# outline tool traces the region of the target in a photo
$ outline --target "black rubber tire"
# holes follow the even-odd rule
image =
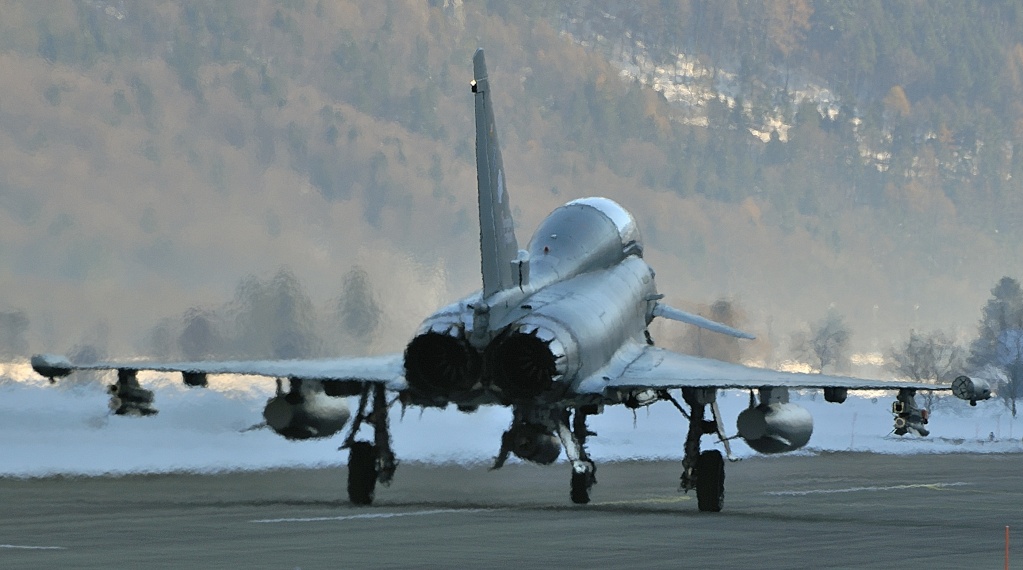
[[[377,479],[375,450],[373,445],[367,442],[354,442],[349,450],[348,471],[348,484],[347,489],[350,502],[356,505],[371,505],[374,498],[375,488]]]
[[[589,493],[591,485],[590,481],[592,476],[588,473],[578,473],[573,470],[571,478],[571,499],[574,504],[588,504],[590,501]]]
[[[724,487],[725,471],[724,460],[719,450],[709,450],[701,453],[696,464],[696,491],[699,510],[703,512],[720,512],[723,506],[724,498]]]

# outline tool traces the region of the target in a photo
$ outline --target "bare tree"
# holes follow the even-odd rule
[[[929,333],[919,333],[911,330],[909,338],[905,343],[889,348],[886,367],[895,375],[924,383],[949,383],[965,368],[967,350],[942,331],[936,330]],[[921,394],[924,406],[929,409],[933,408],[936,398],[934,391],[928,391]]]
[[[845,367],[848,362],[848,344],[851,337],[851,332],[841,315],[832,309],[828,311],[827,315],[815,324],[811,325],[809,333],[801,332],[793,334],[792,341],[792,350],[796,357],[802,361],[807,362],[816,373],[822,373],[826,367],[839,368]]]

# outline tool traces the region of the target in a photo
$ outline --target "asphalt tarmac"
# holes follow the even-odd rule
[[[838,453],[823,455],[755,458],[727,465],[725,510],[720,513],[698,513],[695,497],[677,492],[679,464],[671,462],[631,462],[599,465],[591,505],[579,506],[569,503],[569,467],[564,464],[547,467],[517,464],[492,473],[482,467],[400,465],[393,485],[379,489],[373,507],[353,507],[346,501],[344,467],[203,475],[185,474],[76,478],[0,479],[0,568],[369,568],[515,567],[758,568],[1004,568],[1005,528],[1009,525],[1012,568],[1023,568],[1023,455],[885,455]]]

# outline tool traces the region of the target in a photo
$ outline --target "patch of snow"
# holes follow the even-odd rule
[[[265,429],[248,430],[262,421],[262,409],[273,389],[273,382],[254,380],[258,389],[239,390],[187,389],[167,384],[155,385],[157,416],[142,418],[110,416],[106,391],[99,384],[67,388],[12,382],[0,383],[0,476],[88,475],[151,472],[254,470],[284,467],[308,467],[343,464],[348,454],[337,450],[343,438],[298,442],[288,441]],[[818,394],[793,394],[793,400],[812,412],[816,426],[808,447],[798,453],[847,450],[887,453],[1023,453],[1023,430],[997,401],[980,402],[976,408],[948,397],[932,412],[930,438],[892,436],[891,395],[881,398],[850,396],[846,404],[829,404]],[[471,415],[449,410],[411,408],[403,415],[397,406],[390,411],[394,448],[399,460],[427,462],[489,463],[498,451],[501,435],[511,421],[511,411],[498,407],[482,408]],[[634,459],[681,459],[686,422],[669,403],[662,403],[634,412],[620,406],[606,408],[603,414],[591,418],[589,427],[599,435],[589,439],[587,448],[597,462]],[[734,417],[749,403],[745,392],[722,392],[718,400],[730,434],[734,431]],[[732,440],[733,451],[741,458],[755,454],[740,440]],[[705,436],[704,448],[721,447]]]

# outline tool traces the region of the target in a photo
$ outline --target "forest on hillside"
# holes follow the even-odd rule
[[[9,309],[27,314],[29,344],[49,351],[100,336],[112,351],[148,350],[172,319],[178,331],[228,305],[242,283],[271,283],[283,264],[306,285],[313,307],[335,307],[351,267],[362,266],[384,313],[369,350],[393,349],[438,302],[478,287],[469,58],[478,45],[487,49],[520,244],[545,213],[566,200],[594,193],[624,203],[638,217],[663,289],[678,300],[707,305],[720,298],[736,299],[771,350],[786,352],[788,335],[835,307],[846,315],[862,349],[874,349],[914,328],[952,328],[970,335],[990,284],[1003,274],[1023,274],[1019,142],[1023,132],[1023,44],[1017,4],[1007,1],[881,3],[831,0],[618,2],[411,2],[79,0],[56,5],[11,0],[0,23],[0,57],[7,75],[0,91],[0,275],[7,287]],[[616,61],[641,55],[668,69],[684,54],[710,73],[694,80],[713,88],[725,74],[737,77],[738,91],[686,110],[622,72]],[[835,93],[837,114],[794,96],[796,82],[814,81]],[[753,135],[770,117],[788,127],[765,142]],[[334,328],[324,345],[345,345]],[[685,334],[669,330],[669,343]]]
[[[791,0],[764,2],[682,0],[643,8],[614,2],[576,2],[566,11],[570,26],[582,35],[618,39],[605,41],[607,52],[635,52],[637,43],[662,66],[672,67],[680,53],[690,55],[711,71],[705,80],[712,83],[721,69],[736,74],[738,106],[710,105],[706,110],[714,141],[679,150],[674,159],[687,172],[698,171],[699,188],[680,181],[672,186],[675,191],[707,193],[720,200],[738,200],[757,192],[784,209],[818,217],[831,208],[847,209],[860,203],[903,218],[958,219],[982,228],[1019,235],[1021,159],[1017,150],[1023,134],[1023,25],[1023,6],[1014,1],[930,2],[878,2]],[[777,114],[792,127],[791,144],[779,144],[776,139],[741,153],[748,126],[763,126],[765,117]],[[818,103],[800,102],[790,90],[795,76],[814,79],[834,94],[838,112],[824,115]]]

